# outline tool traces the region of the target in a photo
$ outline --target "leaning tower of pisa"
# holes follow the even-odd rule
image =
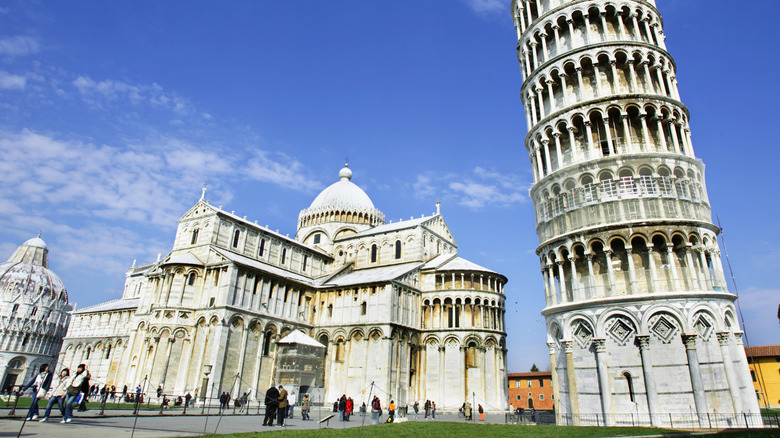
[[[736,296],[728,291],[717,244],[718,229],[712,222],[702,163],[695,155],[689,128],[689,113],[680,96],[675,77],[676,66],[665,45],[661,18],[653,0],[512,0],[512,10],[518,38],[517,53],[523,77],[522,93],[528,128],[525,144],[535,180],[530,193],[534,203],[539,257],[546,304],[545,311],[558,424],[632,424],[693,427],[713,422],[760,422],[759,410],[744,352],[734,304]]]

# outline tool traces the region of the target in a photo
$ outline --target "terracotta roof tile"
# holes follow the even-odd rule
[[[531,378],[542,378],[547,377],[551,378],[551,371],[541,371],[539,372],[530,372],[512,373],[508,373],[508,378],[518,378],[522,379]]]
[[[768,346],[763,346],[745,347],[745,351],[748,358],[748,360],[751,356],[751,352],[753,357],[780,357],[780,345],[766,345]]]

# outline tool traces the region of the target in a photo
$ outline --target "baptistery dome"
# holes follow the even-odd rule
[[[57,275],[48,268],[48,247],[39,236],[25,242],[17,248],[7,262],[0,264],[0,334],[0,368],[2,375],[0,391],[8,391],[27,381],[37,370],[42,363],[54,366],[70,321],[69,311],[73,310],[68,301],[68,296],[65,286]]]

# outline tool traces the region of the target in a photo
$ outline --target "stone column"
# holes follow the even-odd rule
[[[655,94],[655,88],[652,81],[652,78],[649,67],[649,63],[647,60],[643,60],[642,63],[643,68],[645,75],[647,86],[649,93],[654,94]]]
[[[571,280],[572,296],[573,300],[583,300],[583,295],[578,283],[578,277],[576,267],[576,263],[577,257],[569,255],[568,259],[570,263],[571,275]]]
[[[611,408],[611,392],[609,384],[609,376],[608,367],[606,363],[606,339],[601,338],[599,339],[593,339],[595,348],[598,373],[600,396],[602,407],[602,413],[604,417],[604,424],[611,427],[614,423],[610,416]]]
[[[651,243],[647,243],[647,247],[648,263],[651,276],[651,286],[649,289],[653,292],[657,292],[657,286],[658,282],[657,273],[655,262],[653,254],[653,249],[654,245]]]
[[[628,122],[628,114],[621,114],[621,119],[624,131],[625,141],[625,152],[629,153],[633,152],[633,144],[631,139],[630,130],[630,126]]]
[[[563,260],[556,261],[559,275],[559,285],[561,298],[561,302],[564,303],[571,301],[568,295],[568,291],[565,283],[564,262]]]
[[[175,341],[175,338],[172,333],[168,338],[168,342],[166,346],[165,360],[163,368],[160,382],[160,386],[165,386],[166,376],[168,369],[171,357],[171,352],[173,345]]]
[[[556,151],[557,155],[557,168],[560,169],[562,168],[564,164],[563,157],[562,148],[560,138],[561,134],[559,132],[555,132],[553,135],[555,142]]]
[[[559,27],[557,24],[553,24],[552,28],[554,33],[555,44],[556,50],[556,55],[560,55],[562,51],[560,44],[560,40]]]
[[[662,419],[657,416],[661,414],[659,406],[654,376],[653,367],[652,355],[650,351],[650,335],[639,335],[635,337],[639,346],[642,364],[646,394],[651,425],[655,427],[659,427]]]
[[[696,347],[696,343],[697,335],[693,334],[681,335],[685,345],[691,382],[696,410],[699,415],[699,419],[701,424],[701,415],[708,413],[708,407],[705,393],[705,389],[701,374]]]
[[[657,128],[659,140],[661,145],[661,150],[665,152],[669,150],[666,142],[666,137],[665,132],[663,128],[662,120],[660,114],[656,114],[655,119],[657,124]]]
[[[567,75],[565,72],[561,71],[559,75],[561,81],[562,95],[562,101],[564,108],[571,100],[568,96],[568,92],[566,79]]]
[[[635,294],[641,293],[636,286],[635,268],[633,259],[632,254],[634,249],[630,246],[626,247],[627,258],[629,267],[629,277],[631,292]]]
[[[548,274],[549,286],[553,305],[557,305],[558,301],[557,296],[557,292],[554,281],[553,264],[549,262],[547,266]]]
[[[691,288],[703,289],[699,284],[697,273],[694,265],[694,261],[691,252],[692,252],[690,243],[686,244],[685,252],[686,262],[687,262],[690,279]]]
[[[592,253],[589,252],[585,254],[586,256],[588,268],[589,284],[590,291],[585,298],[591,298],[594,296],[595,280],[595,276],[593,272]]]
[[[652,140],[650,135],[648,126],[647,121],[647,113],[640,113],[639,115],[642,128],[643,141],[644,145],[645,151],[649,151],[655,149],[652,147],[651,140]]]
[[[604,249],[606,261],[608,274],[609,286],[609,292],[607,296],[611,296],[615,294],[616,290],[616,284],[612,264],[612,260],[611,256],[612,250],[609,248]]]
[[[738,377],[740,378],[742,390],[742,395],[741,399],[744,412],[755,413],[759,413],[760,411],[758,400],[755,395],[754,388],[745,350],[742,339],[744,333],[740,331],[734,331],[735,343],[735,354],[739,362],[738,371],[739,369]]]
[[[554,92],[553,87],[554,81],[550,79],[546,81],[549,96],[550,106],[550,113],[554,113],[557,109],[557,105],[554,96]]]
[[[556,420],[556,424],[562,424],[561,407],[558,377],[557,363],[555,355],[555,342],[548,342],[547,345],[548,345],[550,361],[551,365],[551,381],[553,390],[554,402],[558,405],[555,410]]]
[[[446,375],[445,368],[445,352],[446,348],[443,344],[438,347],[439,355],[439,382],[440,380],[439,389],[439,394],[440,406],[444,407],[444,401],[445,399],[444,394],[444,390],[446,385],[446,381],[445,376]]]
[[[566,364],[566,371],[568,387],[570,410],[572,417],[572,424],[576,426],[580,425],[580,417],[579,398],[576,380],[576,373],[573,358],[573,348],[572,341],[562,341],[561,343],[564,348]]]
[[[543,146],[545,155],[545,163],[547,166],[547,174],[551,173],[552,171],[552,164],[550,156],[549,139],[547,138],[543,138],[542,141]]]
[[[734,364],[729,349],[730,332],[726,331],[716,333],[722,356],[723,364],[729,388],[730,396],[734,408],[733,412],[738,413],[743,411],[741,403],[740,390],[740,385],[734,368]]]
[[[672,274],[673,283],[675,290],[679,290],[680,288],[679,280],[677,272],[677,268],[675,260],[676,256],[673,250],[673,246],[667,246],[667,255],[669,264],[669,268]]]

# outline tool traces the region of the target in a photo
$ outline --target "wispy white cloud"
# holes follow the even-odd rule
[[[37,39],[27,36],[14,36],[10,37],[0,38],[0,55],[13,56],[23,56],[37,53],[40,49],[40,45]]]
[[[472,10],[479,14],[491,14],[504,13],[509,14],[510,8],[510,0],[463,0]]]
[[[502,173],[485,169],[481,167],[475,167],[470,173],[462,174],[451,174],[435,176],[428,174],[418,175],[417,180],[411,185],[415,196],[419,198],[425,198],[435,195],[445,198],[454,199],[457,203],[475,209],[487,206],[504,207],[527,201],[526,193],[530,183],[522,181],[519,175]]]
[[[184,99],[166,91],[159,85],[155,83],[149,84],[129,84],[125,82],[111,79],[96,81],[87,76],[79,76],[70,84],[76,88],[82,98],[88,103],[94,106],[101,107],[107,103],[117,101],[121,103],[129,102],[134,105],[146,104],[169,109],[176,113],[181,114],[185,113],[189,107],[188,102]]]
[[[17,75],[8,73],[4,71],[0,71],[0,90],[20,90],[25,88],[27,80],[24,76]]]

